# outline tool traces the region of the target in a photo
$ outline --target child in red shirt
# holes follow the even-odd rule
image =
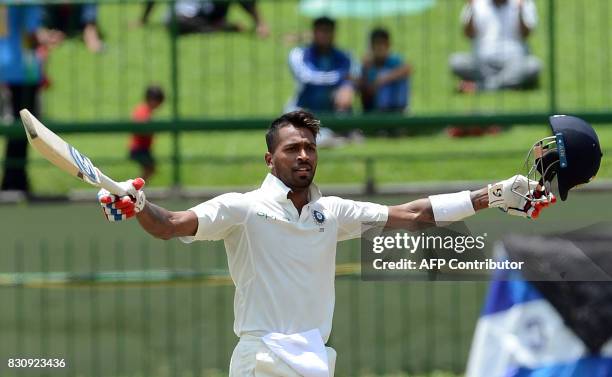
[[[135,134],[131,136],[130,147],[130,159],[136,161],[142,168],[141,177],[146,181],[155,173],[155,161],[151,152],[151,148],[153,141],[153,134]],[[154,112],[163,102],[165,97],[162,89],[158,86],[152,85],[146,88],[145,97],[145,102],[136,106],[132,113],[132,121],[140,123],[145,123],[150,121]]]

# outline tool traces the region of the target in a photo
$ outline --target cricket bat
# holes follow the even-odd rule
[[[116,182],[102,173],[99,169],[94,166],[90,159],[62,139],[46,127],[26,109],[20,110],[20,115],[29,143],[46,159],[53,164],[71,175],[75,176],[85,182],[97,187],[103,188],[116,195],[122,196],[126,195],[125,190]]]

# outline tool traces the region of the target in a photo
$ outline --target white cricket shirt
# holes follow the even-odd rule
[[[234,331],[239,337],[246,333],[260,336],[273,332],[292,334],[318,328],[326,343],[331,330],[335,296],[334,289],[336,246],[338,241],[360,237],[363,223],[386,223],[388,214],[388,207],[377,204],[347,200],[337,197],[322,197],[320,191],[313,183],[310,188],[310,202],[304,206],[300,215],[294,205],[286,196],[291,190],[274,176],[269,173],[260,188],[244,194],[234,193],[225,194],[192,208],[198,217],[199,223],[195,236],[180,238],[184,243],[196,240],[224,240],[230,273],[236,287],[234,302]]]
[[[527,46],[521,34],[519,22],[519,0],[508,0],[504,5],[496,6],[492,0],[474,0],[473,5],[465,5],[462,18],[466,19],[467,12],[472,11],[474,25],[476,29],[476,36],[474,42],[474,46],[477,56],[484,59],[491,58],[501,58],[526,55]],[[534,29],[537,24],[537,12],[535,4],[532,0],[523,0],[522,6],[523,18],[526,25],[529,29]]]

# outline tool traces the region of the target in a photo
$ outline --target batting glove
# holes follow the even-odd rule
[[[145,193],[142,189],[145,183],[142,178],[135,178],[137,179],[120,182],[119,185],[123,187],[127,195],[123,196],[114,195],[105,189],[101,189],[98,193],[98,200],[108,221],[115,222],[126,220],[134,216],[144,208],[146,201]]]
[[[512,215],[537,219],[542,209],[556,202],[556,198],[552,193],[546,194],[545,189],[536,181],[530,180],[526,177],[521,175],[517,175],[506,180],[493,184],[488,185],[488,191],[489,207],[496,207],[507,213]]]

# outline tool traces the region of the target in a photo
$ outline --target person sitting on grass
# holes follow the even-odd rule
[[[390,36],[388,31],[382,28],[375,28],[370,35],[370,52],[363,58],[362,72],[359,83],[363,108],[365,112],[377,111],[382,112],[404,112],[409,102],[409,78],[411,71],[411,67],[405,63],[400,55],[390,52]]]
[[[346,114],[352,112],[353,101],[355,92],[353,79],[356,79],[356,66],[351,58],[350,54],[336,47],[334,42],[336,26],[336,21],[328,17],[319,17],[312,22],[312,41],[310,45],[296,47],[291,50],[288,58],[289,68],[296,82],[296,93],[289,101],[285,107],[286,111],[304,109],[321,114]],[[354,141],[361,142],[363,138],[361,131],[357,130],[351,131],[346,138],[336,135],[331,129],[322,127],[317,137],[317,142],[320,148],[330,148],[342,146],[348,141]]]
[[[137,162],[142,168],[142,176],[145,180],[151,177],[155,172],[155,161],[151,152],[151,148],[153,141],[153,134],[134,134],[131,139],[130,146],[130,159]],[[150,121],[155,110],[163,103],[165,96],[163,91],[159,86],[151,85],[146,89],[144,102],[136,106],[132,113],[132,121],[140,123],[145,123]]]
[[[305,109],[318,113],[346,113],[351,111],[354,94],[353,84],[351,80],[351,74],[355,67],[349,54],[335,47],[334,42],[336,21],[327,17],[321,17],[314,20],[312,27],[313,39],[311,45],[295,47],[290,52],[288,60],[290,70],[296,82],[297,92],[294,97],[287,106],[286,110]]]
[[[220,0],[210,1],[188,0],[179,0],[173,3],[174,11],[176,15],[177,29],[178,34],[225,32],[243,32],[248,31],[246,27],[239,23],[231,22],[228,19],[229,10],[231,3],[238,3],[250,17],[254,23],[254,30],[258,37],[263,38],[267,38],[270,34],[269,28],[257,6],[256,0]],[[150,15],[155,5],[155,1],[146,1],[145,6],[139,23],[146,26]],[[172,17],[170,12],[168,12],[165,21],[166,25],[170,28],[172,27]]]
[[[504,89],[527,89],[537,87],[538,79],[541,68],[541,61],[530,53],[526,40],[535,28],[537,23],[537,15],[536,6],[533,0],[467,0],[462,13],[464,33],[471,41],[473,51],[468,53],[455,53],[450,58],[450,69],[461,81],[457,91],[464,93],[473,93],[479,91],[494,91]]]
[[[87,48],[94,53],[101,53],[104,49],[104,45],[98,24],[98,5],[93,3],[79,4],[73,4],[70,2],[61,2],[45,5],[45,23],[48,28],[61,32],[66,37],[72,37],[82,33],[83,40]]]

